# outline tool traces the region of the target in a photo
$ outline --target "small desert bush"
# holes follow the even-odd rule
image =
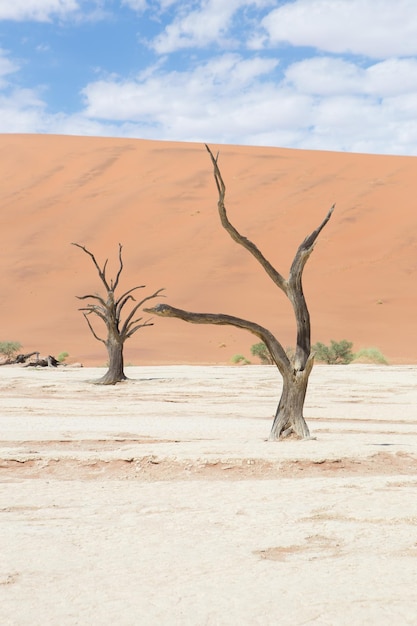
[[[69,353],[64,351],[58,354],[57,359],[59,363],[64,363],[66,359],[69,355]]]
[[[19,343],[21,342],[11,341],[1,341],[0,344],[0,354],[4,355],[7,359],[13,359],[16,354],[22,347],[23,346]]]
[[[355,356],[352,351],[353,343],[346,340],[337,341],[331,340],[329,347],[320,342],[313,345],[312,349],[315,353],[316,360],[329,364],[349,364],[354,360]]]
[[[354,356],[354,360],[359,362],[366,363],[383,364],[387,366],[388,362],[383,354],[376,348],[370,348],[364,348],[358,351]]]
[[[251,363],[250,362],[245,356],[240,354],[237,354],[232,357],[231,361],[235,364],[247,365]]]
[[[266,345],[262,342],[252,345],[250,350],[252,355],[259,358],[262,364],[269,364],[267,365],[273,364],[273,360]]]

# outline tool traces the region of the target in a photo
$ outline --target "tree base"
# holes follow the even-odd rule
[[[285,431],[277,437],[271,433],[266,442],[278,442],[294,440],[295,441],[316,441],[318,437],[309,435],[304,436],[298,435],[292,431],[288,435]]]
[[[118,376],[116,377],[107,372],[103,377],[95,381],[94,384],[101,385],[115,385],[115,384],[124,382],[128,380],[128,377],[123,374],[123,376]]]

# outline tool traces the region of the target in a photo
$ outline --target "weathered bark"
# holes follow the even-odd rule
[[[109,366],[107,371],[104,376],[97,381],[97,384],[110,385],[127,380],[124,369],[123,343],[121,343],[115,335],[106,342],[106,347],[108,352]]]
[[[143,321],[142,317],[135,318],[136,313],[147,301],[160,295],[163,289],[159,289],[155,293],[140,300],[132,309],[122,324],[121,317],[122,310],[129,301],[135,301],[132,292],[145,286],[137,286],[130,289],[116,299],[115,294],[123,268],[122,247],[119,243],[119,267],[115,279],[107,280],[106,273],[107,259],[101,269],[94,255],[82,245],[73,242],[73,245],[83,250],[92,260],[107,294],[107,300],[96,294],[88,294],[84,296],[78,296],[79,300],[92,299],[97,303],[90,303],[78,310],[82,311],[91,332],[95,338],[106,346],[109,359],[109,367],[105,375],[97,381],[97,384],[114,384],[127,380],[124,371],[124,364],[123,351],[125,341],[141,328],[154,325],[150,320]],[[107,329],[107,338],[103,339],[96,332],[88,316],[94,314],[103,321]]]
[[[24,365],[24,367],[58,367],[60,363],[54,356],[50,355],[40,359],[40,353],[37,351],[35,351],[27,354],[21,354],[17,355],[15,359],[10,359],[4,362],[0,363],[0,365],[6,365],[17,364]],[[36,356],[36,361],[25,362],[32,357],[32,356]]]
[[[43,358],[39,358],[39,353],[33,353],[38,355],[36,361],[30,361],[23,367],[58,367],[59,363],[52,355],[48,355],[47,357]]]
[[[303,415],[303,410],[309,376],[313,366],[314,356],[311,352],[311,336],[310,317],[302,287],[302,276],[305,265],[314,247],[316,239],[331,217],[334,207],[330,209],[322,222],[299,246],[291,266],[288,279],[284,278],[263,255],[254,243],[239,233],[229,220],[224,202],[226,189],[217,160],[206,145],[214,168],[214,176],[218,191],[218,211],[222,225],[234,241],[250,252],[260,264],[277,287],[281,289],[291,302],[296,320],[297,332],[294,360],[290,360],[279,342],[270,331],[253,322],[223,314],[193,313],[162,304],[145,309],[146,312],[168,317],[175,317],[191,323],[210,324],[226,324],[245,329],[259,337],[265,344],[283,379],[283,389],[269,438],[274,441],[293,434],[300,438],[308,438],[310,434]]]
[[[14,362],[18,364],[20,364],[24,363],[31,357],[35,355],[37,355],[37,360],[39,360],[39,357],[40,353],[36,351],[33,352],[25,354],[18,354]]]
[[[307,389],[309,376],[314,363],[314,356],[311,356],[308,361],[304,370],[290,370],[285,373],[283,377],[283,387],[281,396],[274,419],[269,437],[269,441],[276,441],[293,434],[298,438],[305,439],[310,437],[310,432],[307,424],[304,418],[303,410]]]

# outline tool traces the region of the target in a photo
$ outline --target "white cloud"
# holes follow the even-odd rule
[[[125,133],[120,125],[108,123],[104,124],[87,118],[80,114],[66,115],[61,113],[51,114],[47,112],[47,105],[35,90],[25,89],[13,89],[8,95],[0,94],[0,133],[44,133],[95,136],[135,136],[131,125],[125,124]]]
[[[194,46],[203,47],[208,44],[219,39],[226,33],[231,19],[239,2],[238,0],[229,0],[227,3],[223,0],[208,0],[198,10],[187,12],[180,11],[180,16],[176,18],[173,22],[166,27],[164,32],[153,41],[152,46],[158,54],[165,54],[183,48],[193,47]]]
[[[300,121],[308,117],[310,98],[273,85],[271,81],[262,82],[261,78],[269,75],[276,67],[278,61],[271,59],[254,59],[246,60],[234,54],[225,54],[189,73],[169,72],[150,76],[141,82],[125,81],[98,81],[87,86],[84,91],[86,102],[85,117],[101,120],[118,120],[122,125],[129,124],[135,126],[138,136],[175,140],[236,142],[237,136],[241,143],[254,143],[254,138],[266,132],[293,139],[299,135]]]
[[[117,23],[117,8],[123,4],[139,14],[138,24],[145,24],[148,17],[161,34],[153,42],[155,55],[146,50],[147,64],[138,65],[135,78],[112,73],[104,79],[88,83],[81,92],[84,107],[71,115],[49,110],[47,99],[55,85],[46,84],[45,75],[31,76],[31,84],[45,85],[45,89],[20,89],[19,63],[8,53],[0,51],[0,132],[28,132],[137,137],[156,139],[290,147],[417,155],[417,59],[410,56],[417,49],[416,0],[294,0],[283,3],[276,0],[52,0],[0,0],[0,19],[50,20],[67,17],[76,18],[71,25],[75,30],[81,18],[103,16],[103,10],[113,11],[114,25],[121,26],[125,17]],[[238,46],[240,54],[228,53],[202,60],[199,50],[215,43],[225,48]],[[284,44],[319,47],[323,54],[306,58],[305,49],[295,50],[297,61],[291,60],[292,49]],[[190,47],[188,58],[170,53]],[[271,6],[276,7],[262,23],[260,17]],[[343,54],[351,49],[361,57]],[[43,46],[34,40],[33,51]],[[30,60],[25,60],[25,69],[30,68]],[[86,50],[86,65],[90,61]]]
[[[188,72],[163,72],[158,67],[153,74],[144,74],[138,81],[104,80],[89,84],[83,91],[86,106],[84,112],[85,118],[102,124],[104,135],[108,124],[118,124],[118,135],[173,140],[248,144],[255,145],[288,146],[301,148],[406,154],[417,154],[417,124],[414,120],[417,107],[417,61],[409,59],[383,61],[365,68],[334,58],[316,58],[296,63],[289,67],[280,82],[274,76],[278,60],[265,58],[245,59],[235,54],[224,54]]]
[[[269,59],[243,59],[237,55],[229,54],[216,58],[190,72],[169,72],[146,76],[143,81],[98,81],[90,84],[82,91],[87,103],[85,115],[102,119],[131,120],[154,119],[157,124],[163,119],[174,119],[176,115],[198,120],[204,117],[204,112],[210,103],[214,106],[224,100],[234,100],[238,97],[242,97],[242,90],[249,86],[251,93],[262,75],[268,74],[276,68],[277,61]]]
[[[13,83],[12,75],[18,72],[20,68],[18,63],[10,58],[8,52],[0,49],[0,132],[4,133],[9,132],[32,132],[36,125],[39,114],[44,108],[44,104],[35,90],[16,87]]]
[[[331,57],[314,57],[292,64],[285,72],[286,79],[296,90],[304,93],[316,95],[342,95],[367,94],[383,98],[391,95],[413,93],[417,92],[417,59],[388,59],[365,68],[348,61]]]
[[[154,10],[157,13],[163,12],[167,9],[176,4],[180,4],[184,6],[186,4],[186,0],[121,0],[121,5],[126,6],[137,12],[141,13],[149,8]]]
[[[382,97],[400,94],[406,94],[417,93],[417,59],[398,59],[392,58],[369,67],[366,71],[367,84],[366,88],[369,93],[377,94]]]
[[[311,132],[303,138],[301,147],[314,149],[345,150],[352,152],[369,152],[391,154],[417,154],[417,123],[412,118],[411,122],[400,119],[396,103],[387,101],[380,103],[377,99],[358,97],[340,97],[336,96],[317,101],[313,118],[313,126]]]
[[[147,7],[147,1],[145,0],[122,0],[121,2],[122,6],[126,6],[137,12],[143,12]]]
[[[363,76],[364,72],[360,67],[341,59],[337,59],[330,57],[315,57],[291,64],[285,73],[287,81],[298,91],[305,93],[318,95],[347,94],[354,92],[362,91]]]
[[[5,133],[29,133],[34,132],[34,129],[38,127],[38,123],[44,107],[44,103],[42,102],[34,91],[27,89],[15,89],[8,95],[0,95],[0,132]]]
[[[374,69],[382,63],[363,70],[360,79],[362,87],[354,93],[325,89],[319,94],[306,88],[298,72],[298,83],[289,81],[287,75],[279,84],[268,78],[276,62],[268,59],[245,60],[236,55],[227,54],[217,58],[211,63],[195,68],[193,72],[163,72],[159,70],[140,81],[104,80],[89,84],[84,91],[86,107],[83,111],[73,115],[48,114],[46,105],[34,90],[16,90],[9,96],[0,97],[0,132],[31,132],[88,135],[100,135],[170,140],[257,145],[285,146],[309,149],[417,155],[417,91],[404,91],[380,97],[378,90],[372,94]]]
[[[17,63],[8,58],[7,52],[1,49],[0,50],[0,88],[4,88],[8,83],[8,77],[19,70],[19,67]]]
[[[273,11],[263,19],[262,23],[268,34],[271,45],[285,43],[295,46],[311,46],[320,50],[336,53],[352,53],[377,58],[387,58],[391,56],[409,56],[417,54],[417,13],[415,0],[350,0],[295,0],[295,2],[286,3]]]
[[[0,0],[0,19],[21,21],[25,20],[44,21],[48,21],[54,17],[63,17],[79,9],[79,3],[75,0]]]
[[[271,0],[202,0],[197,9],[191,10],[189,6],[184,3],[179,3],[178,15],[172,23],[166,26],[165,31],[153,40],[152,46],[158,54],[165,54],[180,49],[193,47],[202,48],[214,42],[219,43],[226,48],[237,43],[230,34],[233,18],[238,10],[254,6],[262,7],[271,5]]]

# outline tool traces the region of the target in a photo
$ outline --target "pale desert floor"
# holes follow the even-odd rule
[[[315,440],[267,443],[281,381],[274,366],[171,366],[126,368],[130,381],[113,387],[94,386],[89,382],[103,374],[103,369],[63,367],[57,370],[37,370],[8,366],[0,368],[1,427],[0,484],[0,622],[2,626],[203,625],[388,625],[417,624],[417,366],[388,366],[353,365],[314,367],[304,412]]]

